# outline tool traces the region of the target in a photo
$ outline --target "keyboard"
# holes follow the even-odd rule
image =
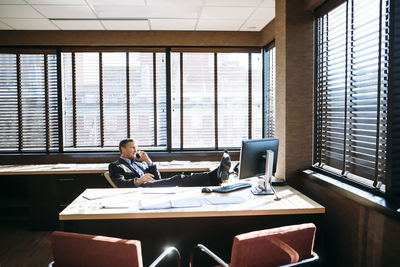
[[[219,187],[212,190],[214,192],[222,193],[226,193],[242,189],[246,188],[251,187],[251,184],[247,183],[235,183],[237,184],[233,184]]]

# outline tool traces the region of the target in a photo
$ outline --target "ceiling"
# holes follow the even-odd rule
[[[275,0],[0,0],[0,30],[167,30],[190,31],[259,31],[275,17]]]

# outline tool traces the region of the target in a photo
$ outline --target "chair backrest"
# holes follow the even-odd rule
[[[235,236],[233,243],[231,261],[230,267],[273,266],[278,266],[286,264],[293,263],[306,259],[311,258],[313,249],[316,228],[314,224],[310,223],[302,224],[257,231],[247,233]]]
[[[104,174],[104,175],[106,179],[112,187],[117,188],[117,186],[115,184],[112,180],[109,174],[109,171],[106,171]]]
[[[61,267],[66,266],[70,267],[79,266],[94,267],[119,266],[142,267],[142,260],[141,245],[140,241],[134,240],[129,240],[109,237],[63,232],[56,231],[51,234],[51,241],[54,261],[56,267]]]

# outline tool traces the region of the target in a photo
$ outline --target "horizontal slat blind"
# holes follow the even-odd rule
[[[241,140],[251,138],[261,138],[263,133],[263,106],[262,57],[261,53],[239,53],[173,52],[171,56],[172,131],[172,148],[177,149],[206,148],[215,149],[240,147]]]
[[[141,147],[166,147],[166,97],[165,74],[165,53],[153,52],[134,52],[116,51],[114,52],[84,52],[62,53],[64,105],[64,144],[66,148],[83,148],[92,149],[98,147],[113,148],[117,147],[120,140],[128,136],[136,139]]]
[[[49,151],[58,149],[58,130],[57,85],[56,56],[41,53],[29,54],[24,54],[0,54],[0,108],[1,112],[0,117],[0,134],[1,138],[0,143],[0,150],[25,152],[28,151]]]
[[[384,5],[381,10],[379,0],[362,1],[358,0],[350,0],[318,19],[317,92],[317,143],[316,155],[319,166],[326,165],[340,170],[342,175],[352,174],[375,181],[384,180],[385,172],[387,121],[387,86],[388,64],[388,30],[387,1],[382,1]]]
[[[17,70],[17,56],[14,54],[0,54],[0,150],[18,150],[19,139],[18,132],[18,107]]]
[[[220,53],[218,56],[218,126],[218,132],[220,133],[219,142],[219,147],[238,147],[242,140],[248,138],[248,124],[249,116],[248,112],[249,98],[248,86],[249,80],[248,74],[249,70],[249,65],[248,54],[226,53]]]
[[[264,118],[264,137],[275,137],[275,79],[275,46],[267,49],[264,53],[264,66],[265,70],[264,75]]]
[[[262,138],[263,132],[263,106],[262,73],[262,53],[251,53],[252,60],[251,61],[252,67],[251,65],[252,75],[251,77],[252,81],[252,102],[251,100],[252,106],[252,126],[251,130],[252,134],[252,139],[258,139]]]
[[[182,104],[183,114],[182,121],[183,127],[183,148],[215,148],[215,127],[214,122],[215,118],[214,109],[214,53],[183,53],[183,88],[181,98],[183,98],[183,106]]]

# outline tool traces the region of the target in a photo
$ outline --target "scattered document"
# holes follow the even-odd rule
[[[212,205],[229,204],[237,204],[242,203],[246,201],[244,198],[237,196],[225,196],[221,197],[208,197],[204,198],[205,202],[208,204]]]
[[[88,200],[94,200],[106,198],[111,197],[119,196],[131,193],[136,191],[124,191],[122,194],[121,191],[113,190],[106,192],[105,192],[102,190],[98,191],[94,191],[84,192],[82,195],[82,197]],[[112,191],[114,192],[111,192]]]
[[[161,209],[178,208],[199,207],[202,205],[202,204],[199,198],[195,198],[173,199],[167,199],[163,198],[161,199],[144,199],[139,201],[139,209],[143,210],[154,209]]]
[[[142,193],[147,194],[176,194],[178,191],[178,187],[176,186],[174,187],[161,187],[147,188],[143,188],[143,189]]]

